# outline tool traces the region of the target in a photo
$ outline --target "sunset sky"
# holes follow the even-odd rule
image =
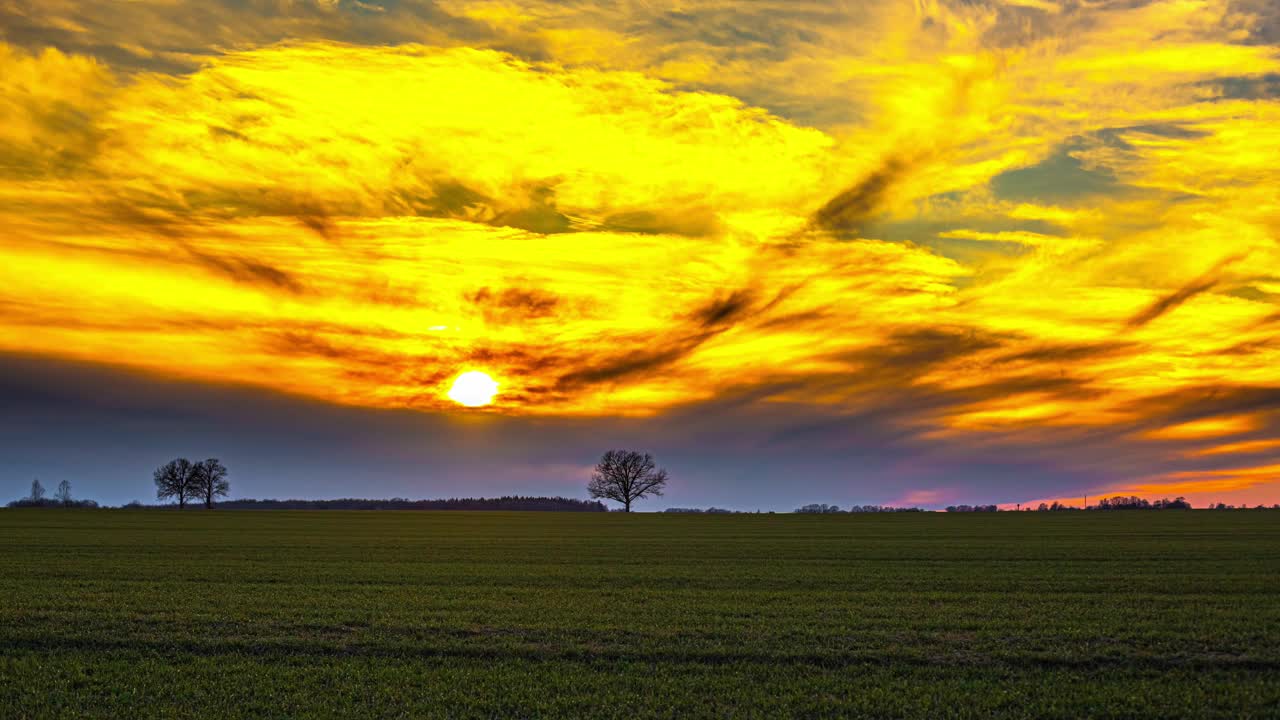
[[[695,505],[784,510],[807,503],[1014,503],[1118,493],[1247,504],[1280,502],[1280,8],[1273,0],[558,1],[148,0],[122,2],[0,0],[0,492],[12,500],[36,477],[110,503],[151,498],[150,470],[175,455],[223,458],[236,497],[427,497],[529,493],[583,497],[591,463],[610,446],[651,450],[673,475],[667,496],[640,509]],[[498,383],[492,403],[469,408],[449,396],[455,377],[475,370]]]

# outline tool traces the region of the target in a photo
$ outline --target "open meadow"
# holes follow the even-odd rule
[[[130,511],[5,510],[0,522],[0,718],[46,717],[780,717],[1280,717],[1280,513],[1257,511],[701,516],[617,513]]]

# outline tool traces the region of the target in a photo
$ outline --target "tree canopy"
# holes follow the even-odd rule
[[[588,488],[592,498],[612,500],[623,503],[625,512],[631,512],[632,502],[650,496],[661,496],[668,479],[667,470],[658,468],[651,454],[628,450],[608,450],[595,467]]]

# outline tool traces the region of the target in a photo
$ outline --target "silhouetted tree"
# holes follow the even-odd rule
[[[156,496],[161,500],[172,498],[176,498],[180,509],[184,508],[188,498],[197,496],[194,481],[194,477],[196,465],[185,458],[177,458],[167,463],[156,470],[153,477],[157,489]]]
[[[649,454],[626,450],[610,450],[605,453],[595,468],[588,486],[591,497],[614,500],[623,503],[625,512],[630,512],[632,503],[649,495],[661,496],[668,478],[666,470],[657,468],[653,457]]]
[[[38,479],[33,479],[31,487],[29,498],[32,502],[38,502],[42,500],[45,494],[45,489]]]
[[[71,485],[69,481],[65,480],[60,482],[54,497],[65,506],[71,506],[73,503],[71,492]]]
[[[217,458],[212,458],[199,462],[193,464],[191,482],[194,497],[202,498],[207,509],[212,509],[216,497],[226,497],[229,493],[229,483],[226,478],[228,473],[227,469]]]

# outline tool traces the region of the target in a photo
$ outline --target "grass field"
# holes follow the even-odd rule
[[[0,510],[0,717],[475,717],[511,716],[642,717],[1280,717],[1280,513],[1248,511],[1042,514],[756,515],[728,516],[427,512],[209,512]]]

